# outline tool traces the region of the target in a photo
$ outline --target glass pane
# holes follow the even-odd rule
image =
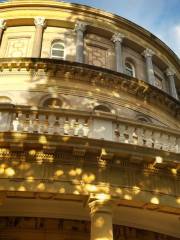
[[[64,48],[64,46],[63,45],[59,43],[54,43],[56,44],[53,44],[52,48],[54,49],[55,48],[63,50]]]
[[[130,69],[126,68],[126,74],[130,76],[133,76],[133,72],[132,69]]]
[[[52,52],[52,56],[63,57],[64,57],[64,51],[56,50],[53,49]]]

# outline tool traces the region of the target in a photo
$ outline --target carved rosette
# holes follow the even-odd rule
[[[39,26],[44,27],[45,25],[45,18],[41,16],[38,16],[34,18],[34,23],[36,27]]]
[[[85,32],[87,27],[87,23],[86,23],[79,21],[77,23],[76,21],[75,27],[75,31],[78,32],[78,31]]]
[[[147,48],[143,51],[142,55],[146,58],[148,57],[152,57],[155,53],[152,49]]]
[[[6,23],[4,19],[0,18],[0,29],[4,30],[6,26]]]
[[[123,34],[119,33],[114,33],[113,37],[112,35],[112,41],[114,42],[118,42],[116,41],[122,42],[125,36]]]

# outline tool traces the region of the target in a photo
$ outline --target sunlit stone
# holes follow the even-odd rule
[[[152,204],[159,204],[159,199],[156,197],[152,197],[150,201]]]
[[[59,177],[63,175],[64,174],[63,170],[59,170],[61,169],[57,170],[55,173],[55,176]]]
[[[45,189],[46,188],[44,183],[40,183],[37,185],[37,189],[41,191],[44,191]]]
[[[125,194],[124,197],[125,200],[132,200],[132,196],[128,194]]]
[[[15,170],[13,168],[9,167],[10,168],[5,169],[5,174],[9,177],[11,177],[15,175]]]

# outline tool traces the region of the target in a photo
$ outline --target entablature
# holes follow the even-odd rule
[[[23,58],[4,58],[0,60],[0,71],[9,70],[7,71],[13,72],[13,70],[39,71],[41,70],[45,73],[54,76],[58,76],[58,74],[65,78],[73,79],[73,81],[83,82],[83,83],[115,90],[117,91],[124,91],[130,94],[143,101],[147,101],[149,103],[159,107],[176,118],[180,119],[180,101],[175,99],[165,92],[141,80],[126,75],[118,72],[99,67],[75,62],[60,60],[51,59]]]

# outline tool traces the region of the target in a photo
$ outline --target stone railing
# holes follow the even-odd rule
[[[180,132],[171,129],[159,127],[154,125],[135,122],[130,120],[119,118],[118,117],[108,113],[94,112],[86,112],[70,110],[60,110],[54,109],[48,110],[42,109],[34,110],[27,107],[16,107],[12,106],[4,106],[0,110],[0,132],[12,132],[29,133],[44,134],[66,136],[73,136],[85,138],[99,139],[104,140],[129,144],[162,150],[176,153],[180,153]]]

